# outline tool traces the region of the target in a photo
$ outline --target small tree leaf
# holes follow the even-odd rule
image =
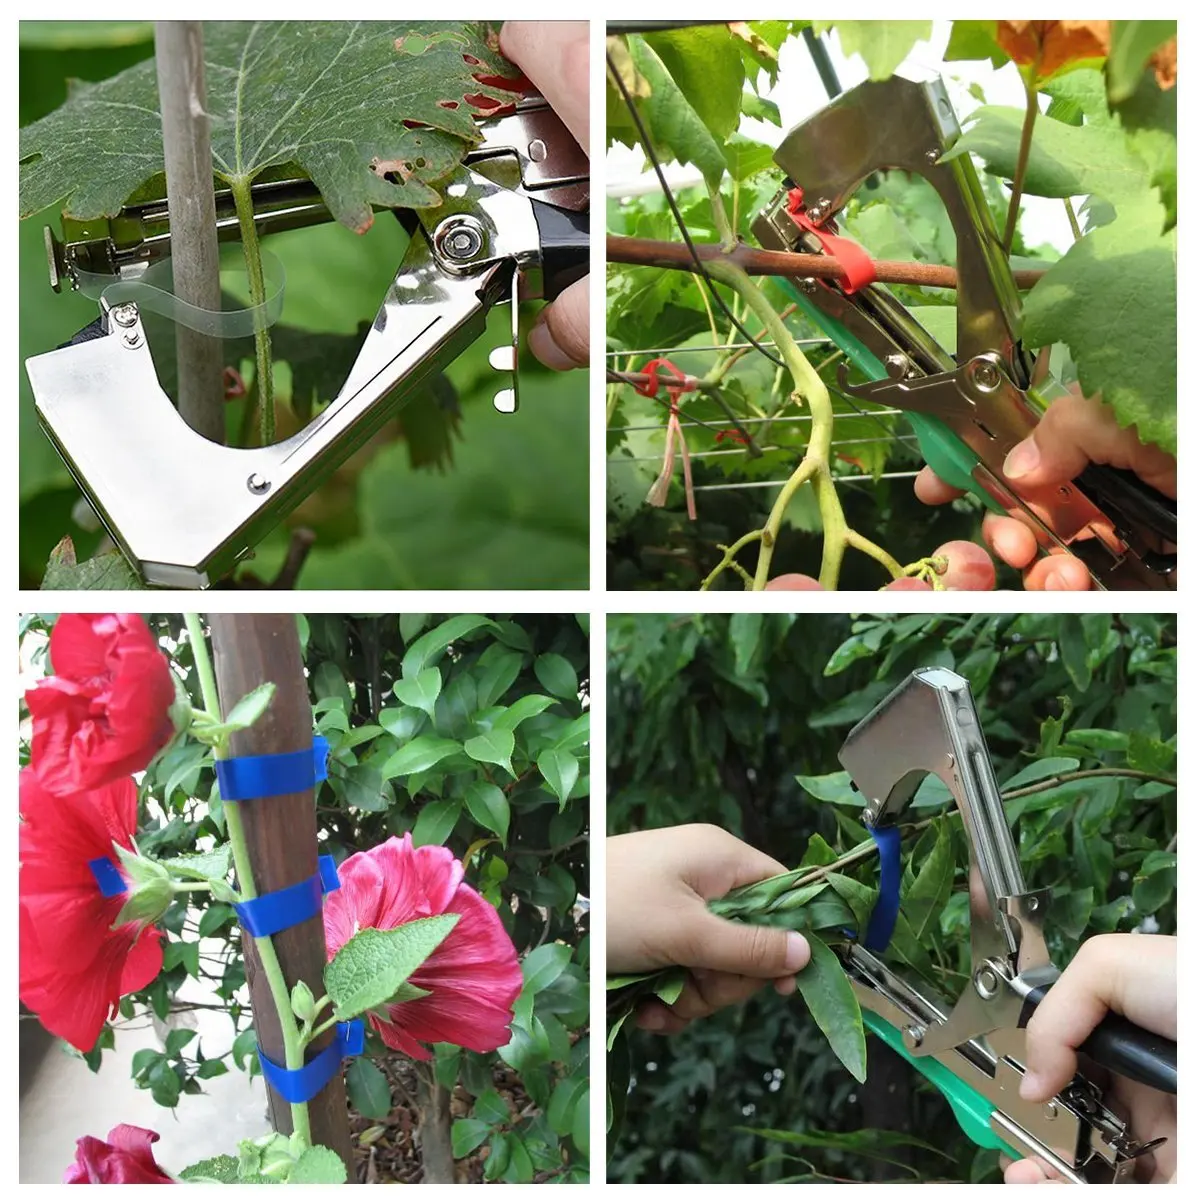
[[[904,910],[916,938],[922,940],[928,931],[936,927],[951,893],[955,869],[953,841],[945,819],[938,822],[936,840],[932,850],[921,864],[913,884],[903,898]]]
[[[504,710],[492,723],[492,729],[505,729],[513,731],[524,721],[539,714],[556,703],[552,698],[537,694],[531,694],[522,697]]]
[[[508,800],[499,787],[484,780],[475,780],[468,786],[463,800],[471,816],[478,824],[495,833],[501,838],[502,843],[506,842],[511,814]]]
[[[821,776],[796,776],[796,780],[804,790],[816,799],[825,802],[862,808],[865,802],[863,796],[853,788],[848,772],[841,771]]]
[[[231,864],[231,847],[226,844],[209,851],[167,859],[162,864],[172,876],[197,880],[225,879],[229,872]]]
[[[223,728],[230,732],[243,730],[252,726],[263,714],[269,706],[276,690],[275,683],[267,681],[255,688],[240,699],[226,716],[221,724]]]
[[[401,667],[403,679],[414,678],[437,658],[450,644],[483,626],[495,628],[495,623],[487,617],[471,614],[461,614],[452,617],[436,626],[421,636],[407,648]]]
[[[435,667],[422,669],[414,677],[397,680],[393,686],[393,692],[403,704],[420,709],[425,712],[433,719],[435,704],[442,687],[441,671]]]
[[[848,57],[858,53],[865,63],[871,80],[885,80],[892,76],[918,42],[928,40],[932,33],[932,21],[867,20],[863,21],[813,21],[813,30],[818,33],[833,28],[837,31],[842,53]]]
[[[386,780],[398,776],[405,776],[428,770],[444,759],[464,748],[456,741],[424,734],[412,740],[387,759],[382,768],[382,778]]]
[[[326,988],[339,1020],[347,1020],[389,1001],[413,972],[431,955],[450,933],[459,920],[458,914],[443,914],[417,920],[391,930],[363,929],[345,943],[325,969]]]
[[[559,749],[547,749],[540,753],[537,760],[538,769],[559,800],[561,810],[566,803],[579,775],[579,763],[569,752]]]
[[[488,732],[471,738],[466,741],[464,748],[467,754],[476,761],[496,764],[504,767],[510,775],[515,775],[510,761],[515,745],[514,734],[508,730],[494,728]]]
[[[572,947],[556,943],[546,943],[532,950],[521,962],[521,968],[525,983],[524,990],[531,995],[535,995],[551,985],[562,974],[572,957]]]
[[[389,1083],[383,1072],[368,1058],[360,1056],[353,1059],[346,1072],[346,1085],[351,1105],[362,1116],[379,1120],[387,1117],[391,1110],[392,1100]]]
[[[453,830],[461,811],[461,803],[456,799],[434,800],[423,807],[412,830],[412,838],[415,846],[430,845],[443,845]]]
[[[464,1158],[480,1146],[487,1138],[491,1132],[492,1126],[485,1121],[473,1118],[456,1119],[451,1126],[451,1147],[453,1156],[457,1159]]]
[[[331,1149],[320,1144],[306,1148],[292,1167],[286,1180],[290,1184],[344,1184],[348,1180],[345,1166],[338,1154]]]
[[[866,1079],[866,1046],[860,1006],[837,955],[819,938],[809,938],[812,957],[810,963],[796,975],[797,986],[809,1009],[840,1061],[861,1084]]]
[[[548,653],[539,656],[536,660],[534,666],[535,673],[539,681],[552,695],[566,699],[576,699],[578,692],[578,680],[575,670],[566,658],[556,653]]]

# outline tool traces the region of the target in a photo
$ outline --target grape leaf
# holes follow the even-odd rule
[[[1060,261],[1051,267],[1026,298],[1023,331],[1025,343],[1035,347],[1065,342],[1077,366],[1080,385],[1087,394],[1101,393],[1123,427],[1135,424],[1142,439],[1176,452],[1176,232],[1163,233],[1163,210],[1154,192],[1120,206],[1115,219],[1074,244]]]
[[[1112,22],[1111,45],[1106,74],[1109,100],[1115,105],[1129,98],[1138,87],[1143,71],[1152,54],[1163,44],[1176,36],[1177,23],[1173,21],[1128,21],[1118,20]]]
[[[268,168],[294,164],[311,177],[337,220],[360,232],[371,226],[371,205],[427,208],[440,200],[430,184],[450,174],[469,146],[481,140],[469,98],[487,111],[513,101],[514,69],[493,49],[488,28],[480,23],[405,22],[207,22],[204,27],[207,95],[215,176],[230,185],[247,184]],[[98,84],[76,87],[64,106],[20,131],[20,211],[23,216],[63,201],[77,219],[114,215],[138,189],[164,170],[155,62],[150,59]],[[396,184],[383,177],[391,172],[401,179]]]
[[[655,52],[690,105],[719,143],[725,141],[737,128],[740,117],[740,106],[745,74],[741,53],[726,27],[718,26],[696,26],[646,35],[646,42]]]
[[[854,54],[859,54],[867,66],[870,80],[884,80],[890,77],[906,58],[918,41],[928,41],[932,33],[932,21],[872,21],[813,21],[813,27],[816,32],[823,32],[831,28],[836,29],[843,54],[849,57]]]
[[[65,536],[54,548],[47,563],[41,590],[68,590],[143,589],[142,582],[119,551],[105,552],[81,563],[77,562],[75,548],[71,536]]]
[[[650,94],[639,104],[639,112],[648,128],[653,143],[681,163],[692,163],[699,169],[710,186],[716,187],[725,171],[725,160],[719,143],[684,95],[654,50],[641,38],[631,35],[628,45],[633,64],[650,89]]]

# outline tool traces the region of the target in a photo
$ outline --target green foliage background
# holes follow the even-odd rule
[[[587,580],[587,373],[553,374],[523,353],[520,414],[498,414],[491,404],[498,376],[487,363],[487,350],[511,337],[507,308],[494,313],[487,333],[446,371],[458,402],[430,394],[411,405],[262,543],[237,575],[251,585],[272,579],[284,563],[292,527],[313,529],[319,537],[296,584],[300,588],[584,587]],[[386,212],[361,236],[335,223],[272,236],[263,245],[283,263],[287,278],[285,308],[275,336],[281,433],[304,425],[313,399],[328,401],[340,385],[402,257],[407,234]],[[39,587],[51,550],[66,533],[73,537],[80,562],[97,550],[102,534],[78,526],[71,514],[81,494],[38,425],[23,360],[55,348],[96,317],[96,303],[76,294],[55,295],[48,286],[42,226],[59,223],[59,212],[48,209],[19,224],[20,569],[22,587]],[[133,22],[22,22],[19,69],[21,126],[49,113],[66,99],[68,79],[101,80],[153,54],[152,26]],[[173,376],[173,337],[164,322],[164,336],[150,338],[164,384]],[[254,358],[252,340],[234,349],[232,361],[248,369]],[[240,420],[239,403],[228,405],[232,438]]]
[[[331,743],[329,779],[316,790],[321,849],[339,861],[408,831],[416,844],[444,844],[467,863],[465,880],[496,906],[521,958],[525,980],[510,1044],[491,1055],[437,1046],[436,1076],[443,1089],[462,1084],[472,1107],[450,1129],[454,1154],[462,1158],[487,1142],[486,1178],[513,1182],[586,1180],[588,1155],[588,928],[589,671],[587,618],[564,615],[475,616],[310,614],[297,616],[317,728]],[[153,1013],[165,1021],[178,988],[191,976],[227,1006],[238,1035],[230,1053],[205,1059],[191,1029],[171,1030],[164,1051],[140,1050],[133,1059],[133,1086],[149,1090],[157,1103],[187,1116],[185,1096],[201,1092],[204,1080],[235,1069],[257,1072],[251,1016],[234,998],[246,980],[233,909],[195,893],[165,915],[164,970],[149,988],[121,1000],[122,1021]],[[139,844],[142,851],[160,859],[209,847],[224,831],[209,749],[191,740],[175,743],[151,765],[140,784]],[[351,1109],[367,1118],[385,1118],[393,1106],[389,1080],[376,1063],[392,1053],[369,1031],[367,1055],[346,1064]],[[147,617],[197,706],[200,688],[178,613]],[[531,1103],[520,1115],[511,1111],[494,1086],[495,1072],[506,1066],[516,1072]],[[494,758],[509,757],[513,770],[487,760],[487,749],[466,743],[503,727],[511,729],[512,743],[501,737]],[[401,664],[410,651],[425,661],[419,688],[401,683]],[[19,637],[47,633],[52,616],[24,616]],[[96,1071],[115,1034],[108,1026],[86,1059]]]
[[[911,670],[927,665],[949,667],[970,678],[1001,789],[1020,772],[1023,783],[1079,771],[1133,770],[1144,777],[1095,775],[1031,793],[1007,804],[1028,885],[1054,889],[1047,934],[1052,957],[1061,967],[1090,934],[1136,929],[1176,932],[1176,789],[1143,776],[1174,778],[1177,716],[1175,617],[1146,614],[873,616],[739,614],[611,616],[608,628],[608,833],[712,821],[794,868],[815,832],[840,852],[864,838],[856,802],[838,770],[837,751],[850,727]],[[996,1181],[995,1159],[969,1144],[942,1098],[876,1039],[868,1038],[868,1082],[862,1088],[841,1068],[799,999],[784,1000],[768,991],[668,1039],[631,1032],[632,1081],[620,1141],[610,1149],[609,1178],[621,1182],[732,1182],[832,1178]],[[959,868],[953,896],[947,883],[927,945],[938,984],[952,994],[969,957],[962,829],[951,820]],[[913,818],[936,817],[946,805],[946,792],[924,787]],[[932,825],[917,844],[906,838],[904,860],[922,863],[935,835]],[[766,1138],[773,1129],[795,1143],[782,1149]],[[907,1136],[940,1150],[902,1144]]]

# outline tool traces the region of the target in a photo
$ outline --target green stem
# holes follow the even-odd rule
[[[736,246],[736,240],[723,197],[718,189],[709,186],[708,190],[714,217],[715,227],[723,249],[730,252]]]
[[[1064,197],[1063,201],[1072,233],[1074,241],[1079,241],[1083,235],[1074,210],[1072,201],[1070,197]]]
[[[311,1041],[316,1040],[321,1034],[335,1026],[339,1018],[335,1015],[329,1018],[313,1030],[308,1040]]]
[[[207,881],[189,882],[182,882],[172,881],[171,887],[173,892],[180,893],[195,891],[211,891],[211,882]]]
[[[256,936],[253,940],[277,1010],[285,1049],[285,1063],[288,1069],[295,1070],[304,1066],[304,1049],[291,1007],[290,993],[271,938]],[[184,614],[191,642],[205,708],[217,721],[221,721],[221,708],[214,674],[199,614]],[[240,890],[246,901],[257,896],[241,814],[237,803],[223,802],[223,809]],[[311,1145],[311,1131],[307,1103],[292,1103],[290,1107],[294,1131],[300,1134],[305,1143]],[[214,758],[225,758],[228,751],[214,747]]]
[[[257,308],[266,302],[265,282],[257,230],[255,225],[251,183],[247,180],[241,179],[230,184],[239,223],[252,304]],[[256,386],[260,416],[261,445],[270,445],[276,440],[270,331],[259,315],[255,322]]]
[[[1038,114],[1038,94],[1036,86],[1029,80],[1025,81],[1027,104],[1021,134],[1017,162],[1015,170],[1003,242],[1003,250],[1006,257],[1010,254],[1016,228],[1025,176],[1030,152],[1035,121]],[[1033,71],[1037,68],[1036,62]]]

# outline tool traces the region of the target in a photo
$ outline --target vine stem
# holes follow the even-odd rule
[[[1033,64],[1028,78],[1024,80],[1026,92],[1026,110],[1022,128],[1003,241],[1003,251],[1006,256],[1010,253],[1019,214],[1021,196],[1031,148],[1034,125],[1038,114],[1038,92],[1033,80],[1040,64],[1040,59]]]
[[[253,941],[263,967],[278,1014],[285,1048],[285,1064],[290,1071],[304,1066],[304,1049],[291,1007],[290,994],[271,937],[254,937]],[[221,718],[221,707],[214,674],[199,614],[188,613],[184,617],[191,641],[205,710],[219,722]],[[241,894],[246,901],[256,898],[257,893],[241,816],[236,802],[223,801],[223,811]],[[306,1144],[311,1146],[311,1129],[307,1103],[290,1103],[293,1131],[299,1133]],[[222,759],[228,756],[223,747],[214,747],[214,758]]]
[[[836,589],[846,546],[850,545],[882,563],[897,579],[903,571],[897,561],[863,535],[849,530],[830,470],[830,455],[833,431],[833,406],[826,386],[799,347],[770,302],[743,271],[730,261],[716,261],[706,264],[711,277],[735,289],[763,324],[792,377],[796,399],[807,404],[812,418],[810,438],[804,456],[777,496],[763,528],[752,590],[763,590],[768,580],[773,552],[786,510],[796,492],[809,481],[813,484],[824,533],[819,582],[827,591]]]
[[[252,188],[248,180],[229,181],[240,229],[251,299],[256,310],[266,302],[265,282],[258,234],[254,219]],[[270,330],[264,323],[260,309],[255,318],[256,383],[260,414],[260,436],[262,446],[273,444],[276,435]]]

